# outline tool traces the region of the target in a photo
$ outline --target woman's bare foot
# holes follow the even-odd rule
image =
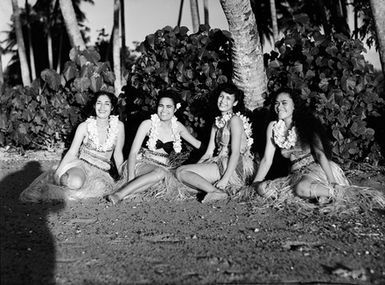
[[[226,193],[218,191],[214,191],[216,192],[211,192],[207,193],[202,201],[202,203],[210,203],[218,200],[222,200],[227,198],[229,196]]]
[[[112,194],[106,196],[106,200],[110,202],[114,205],[115,205],[121,201],[116,195]]]

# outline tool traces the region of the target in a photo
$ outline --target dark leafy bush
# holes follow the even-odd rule
[[[74,49],[70,53],[71,60],[67,62],[61,76],[53,70],[46,69],[42,71],[40,79],[34,81],[31,87],[22,87],[8,88],[0,98],[0,146],[11,145],[17,147],[51,149],[66,140],[79,122],[83,120],[89,111],[86,107],[90,97],[93,93],[102,90],[113,91],[114,76],[108,64],[99,62],[99,54],[92,50],[79,51]]]
[[[335,156],[345,161],[349,160],[360,161],[366,159],[378,164],[380,157],[379,146],[374,141],[374,130],[368,126],[367,121],[369,117],[375,117],[379,115],[380,110],[384,108],[384,100],[379,95],[380,88],[377,77],[372,65],[365,61],[363,54],[365,50],[361,41],[350,39],[340,34],[335,34],[330,37],[323,35],[318,28],[312,27],[308,24],[306,16],[297,17],[293,27],[286,31],[285,37],[276,44],[280,54],[273,52],[266,56],[268,65],[267,70],[269,81],[269,90],[275,90],[284,85],[302,90],[302,96],[314,110],[323,123],[330,128],[333,144],[333,152]]]
[[[127,116],[146,115],[154,111],[158,91],[169,88],[177,90],[181,94],[183,114],[180,119],[195,132],[199,132],[206,125],[206,121],[214,106],[210,102],[209,94],[218,84],[229,81],[231,75],[230,42],[230,33],[215,29],[211,31],[208,26],[202,25],[198,33],[189,35],[187,27],[166,27],[147,36],[144,42],[140,45],[139,49],[142,54],[135,63],[129,76],[126,95],[122,97],[122,103],[127,109]]]

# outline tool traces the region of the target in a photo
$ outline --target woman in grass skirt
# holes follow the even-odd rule
[[[125,137],[123,123],[119,121],[118,116],[110,115],[117,100],[115,95],[107,92],[101,91],[96,94],[94,100],[94,105],[95,116],[92,116],[78,126],[73,140],[71,146],[59,165],[41,175],[33,181],[31,185],[22,192],[19,199],[24,202],[33,202],[57,200],[75,200],[96,197],[102,197],[112,192],[115,183],[109,172],[111,168],[111,158],[113,157],[116,167],[120,173],[123,160],[123,155],[122,151]]]
[[[151,118],[142,122],[138,129],[131,147],[128,159],[123,168],[123,176],[117,184],[115,188],[116,192],[107,196],[107,200],[115,204],[126,198],[131,199],[138,198],[142,199],[149,197],[163,198],[169,200],[181,200],[192,197],[188,188],[179,183],[175,177],[173,170],[175,166],[173,162],[175,158],[182,155],[182,138],[196,148],[200,148],[201,142],[192,136],[185,126],[176,119],[175,113],[180,106],[179,100],[179,96],[175,91],[167,90],[159,93],[157,105],[157,113],[152,115]],[[148,139],[144,147],[141,146],[147,137]]]
[[[278,208],[290,205],[302,206],[302,208],[313,208],[322,205],[321,211],[340,214],[354,210],[365,210],[375,208],[385,208],[385,198],[382,192],[370,188],[351,185],[340,166],[331,161],[331,148],[324,130],[320,122],[309,111],[300,97],[293,89],[281,89],[274,95],[272,106],[278,118],[268,125],[265,151],[253,183],[261,196],[265,197],[267,202]],[[289,176],[269,181],[263,181],[270,168],[276,148],[280,150],[283,156],[291,160],[291,167]],[[308,203],[314,198],[319,203]]]

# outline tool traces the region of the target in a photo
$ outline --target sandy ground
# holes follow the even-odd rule
[[[1,284],[222,284],[385,284],[385,212],[378,211],[341,218],[330,217],[315,213],[305,215],[292,210],[279,210],[262,208],[252,203],[221,202],[211,205],[202,204],[194,200],[182,202],[168,202],[157,200],[142,202],[125,201],[112,207],[103,198],[65,204],[47,204],[31,205],[18,203],[18,194],[36,177],[59,160],[58,153],[30,153],[23,157],[2,151],[0,156],[1,244]],[[356,183],[385,189],[384,170],[367,166],[348,171],[349,176]]]

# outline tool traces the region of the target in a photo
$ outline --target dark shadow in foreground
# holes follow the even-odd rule
[[[42,172],[40,162],[33,161],[28,163],[19,171],[9,174],[0,181],[0,242],[1,258],[0,263],[1,273],[1,284],[54,284],[55,280],[54,276],[55,270],[55,244],[54,239],[47,225],[47,215],[51,212],[56,212],[60,210],[64,207],[64,203],[48,204],[22,204],[18,199],[21,192],[26,187]]]

